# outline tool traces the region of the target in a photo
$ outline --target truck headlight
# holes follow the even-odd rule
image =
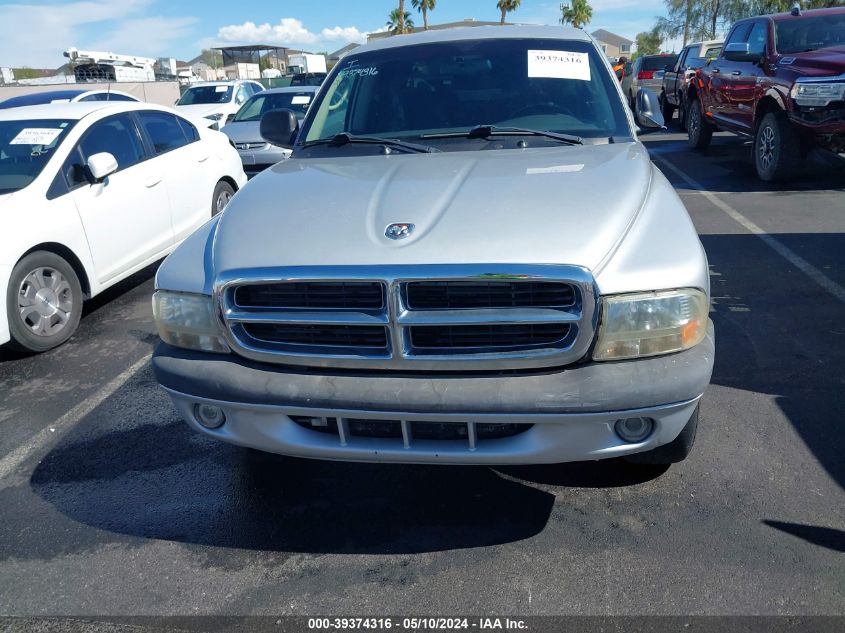
[[[652,292],[609,296],[602,299],[600,324],[594,359],[602,361],[627,359],[657,355],[680,351],[693,347],[702,341],[707,332],[709,307],[705,293],[695,288],[661,292]]]
[[[165,343],[182,348],[215,353],[229,353],[230,349],[223,338],[219,334],[215,321],[212,297],[207,295],[182,293],[159,290],[153,296],[153,313],[159,336]]]
[[[845,99],[845,81],[817,82],[805,82],[797,81],[791,88],[790,95],[793,101],[800,106],[810,106],[823,107],[829,105],[831,102]]]

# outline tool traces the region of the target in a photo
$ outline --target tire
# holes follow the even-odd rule
[[[40,353],[59,346],[70,338],[78,327],[82,312],[83,294],[78,276],[70,264],[58,255],[45,251],[36,251],[22,258],[12,270],[6,300],[6,308],[11,337],[10,347],[20,351]]]
[[[800,165],[800,146],[798,137],[783,111],[767,113],[758,126],[754,142],[754,161],[758,176],[762,180],[768,182],[775,182],[784,180],[794,175]]]
[[[216,186],[213,193],[211,207],[211,216],[214,217],[223,211],[235,193],[234,188],[228,183],[224,181],[219,181]]]
[[[684,428],[674,441],[646,452],[630,455],[624,458],[628,463],[653,465],[667,465],[682,462],[688,457],[692,449],[696,437],[700,407],[697,406]]]
[[[666,97],[665,93],[662,93],[660,98],[661,110],[664,120],[664,124],[668,127],[671,121],[674,114],[675,106],[669,103]]]
[[[708,147],[711,141],[713,132],[713,126],[704,118],[703,108],[699,99],[693,99],[689,105],[687,126],[688,138],[688,146],[694,149],[704,149]]]

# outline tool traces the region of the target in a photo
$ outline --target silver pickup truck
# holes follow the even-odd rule
[[[527,26],[467,28],[386,38],[350,52],[330,73],[300,126],[293,111],[268,111],[260,125],[267,142],[292,147],[292,157],[259,175],[236,195],[224,213],[187,239],[159,268],[153,308],[161,339],[153,358],[155,375],[192,428],[225,442],[287,455],[336,460],[450,464],[553,463],[621,457],[640,463],[674,463],[686,458],[695,437],[700,399],[710,380],[715,353],[706,255],[683,204],[636,137],[638,132],[662,127],[656,94],[639,91],[636,123],[612,71],[596,43],[578,29]]]

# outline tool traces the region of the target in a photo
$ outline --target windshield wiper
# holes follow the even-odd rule
[[[556,140],[571,145],[579,145],[583,144],[583,139],[578,136],[541,130],[515,127],[502,127],[494,125],[478,125],[465,132],[439,133],[421,135],[419,138],[426,139],[462,138],[475,139],[485,139],[494,136],[539,136]]]
[[[439,151],[432,147],[393,139],[389,139],[367,136],[358,136],[343,132],[331,138],[321,139],[304,143],[301,147],[306,148],[321,145],[328,145],[338,147],[350,144],[368,144],[379,145],[389,148],[395,148],[417,153],[430,153]]]

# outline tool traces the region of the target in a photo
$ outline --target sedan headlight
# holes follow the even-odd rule
[[[627,359],[657,355],[680,351],[693,347],[702,341],[707,332],[709,307],[705,293],[696,289],[679,290],[610,296],[602,298],[601,317],[597,344],[594,353],[594,359],[603,361]]]
[[[224,339],[220,336],[215,322],[212,296],[205,295],[181,293],[159,290],[153,296],[153,313],[159,336],[165,343],[182,348],[215,353],[228,353],[230,350]]]
[[[831,102],[845,99],[845,81],[817,82],[802,82],[798,81],[791,88],[790,95],[793,101],[800,106],[810,106],[823,107],[829,105]]]

